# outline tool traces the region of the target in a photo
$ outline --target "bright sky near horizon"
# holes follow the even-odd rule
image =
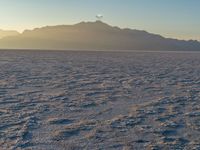
[[[104,15],[103,21],[114,26],[118,26],[123,28],[127,27],[129,28],[145,30],[149,32],[160,34],[164,36],[182,39],[195,39],[200,40],[200,0],[0,0],[0,29],[12,29],[20,31],[27,29],[49,25],[68,24],[72,24],[77,23],[83,21],[94,21],[96,20],[95,16],[100,13]]]

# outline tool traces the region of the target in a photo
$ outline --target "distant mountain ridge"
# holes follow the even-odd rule
[[[22,34],[18,34],[15,36],[4,37],[3,39],[0,39],[0,49],[38,49],[73,50],[154,50],[181,51],[200,51],[200,42],[192,40],[189,41],[165,38],[159,35],[149,33],[145,31],[136,30],[130,29],[122,29],[118,27],[114,27],[100,21],[94,22],[83,22],[73,25],[68,25],[48,26],[31,30],[25,30]]]
[[[1,30],[0,28],[0,39],[6,37],[11,36],[15,36],[21,34],[19,32],[12,30]]]

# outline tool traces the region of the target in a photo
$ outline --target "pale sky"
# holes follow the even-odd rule
[[[109,24],[114,26],[118,26],[124,28],[126,27],[136,29],[145,30],[152,33],[156,33],[168,37],[183,39],[195,39],[200,40],[200,0],[0,0],[0,29],[11,29],[21,31],[25,29],[30,29],[43,26],[49,25],[70,24],[74,24],[83,21],[96,21],[95,16],[98,14],[103,14],[103,21]]]

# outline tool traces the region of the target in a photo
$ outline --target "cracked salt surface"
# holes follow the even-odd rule
[[[58,150],[71,149],[139,149],[200,149],[200,53],[175,53],[167,52],[163,53],[157,52],[95,52],[27,51],[1,51],[0,56],[0,149],[54,149]]]

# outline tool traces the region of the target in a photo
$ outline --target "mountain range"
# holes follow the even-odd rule
[[[0,35],[5,35],[0,37],[0,49],[25,49],[64,50],[146,50],[150,50],[155,51],[159,50],[176,51],[200,51],[200,42],[193,40],[185,41],[187,40],[179,40],[170,38],[166,38],[162,36],[155,34],[149,33],[145,31],[129,29],[127,28],[123,29],[118,27],[114,27],[100,21],[94,22],[83,22],[73,25],[66,25],[48,26],[40,28],[36,28],[32,30],[26,30],[20,34],[18,32],[12,31]],[[0,29],[0,34],[2,31]]]

